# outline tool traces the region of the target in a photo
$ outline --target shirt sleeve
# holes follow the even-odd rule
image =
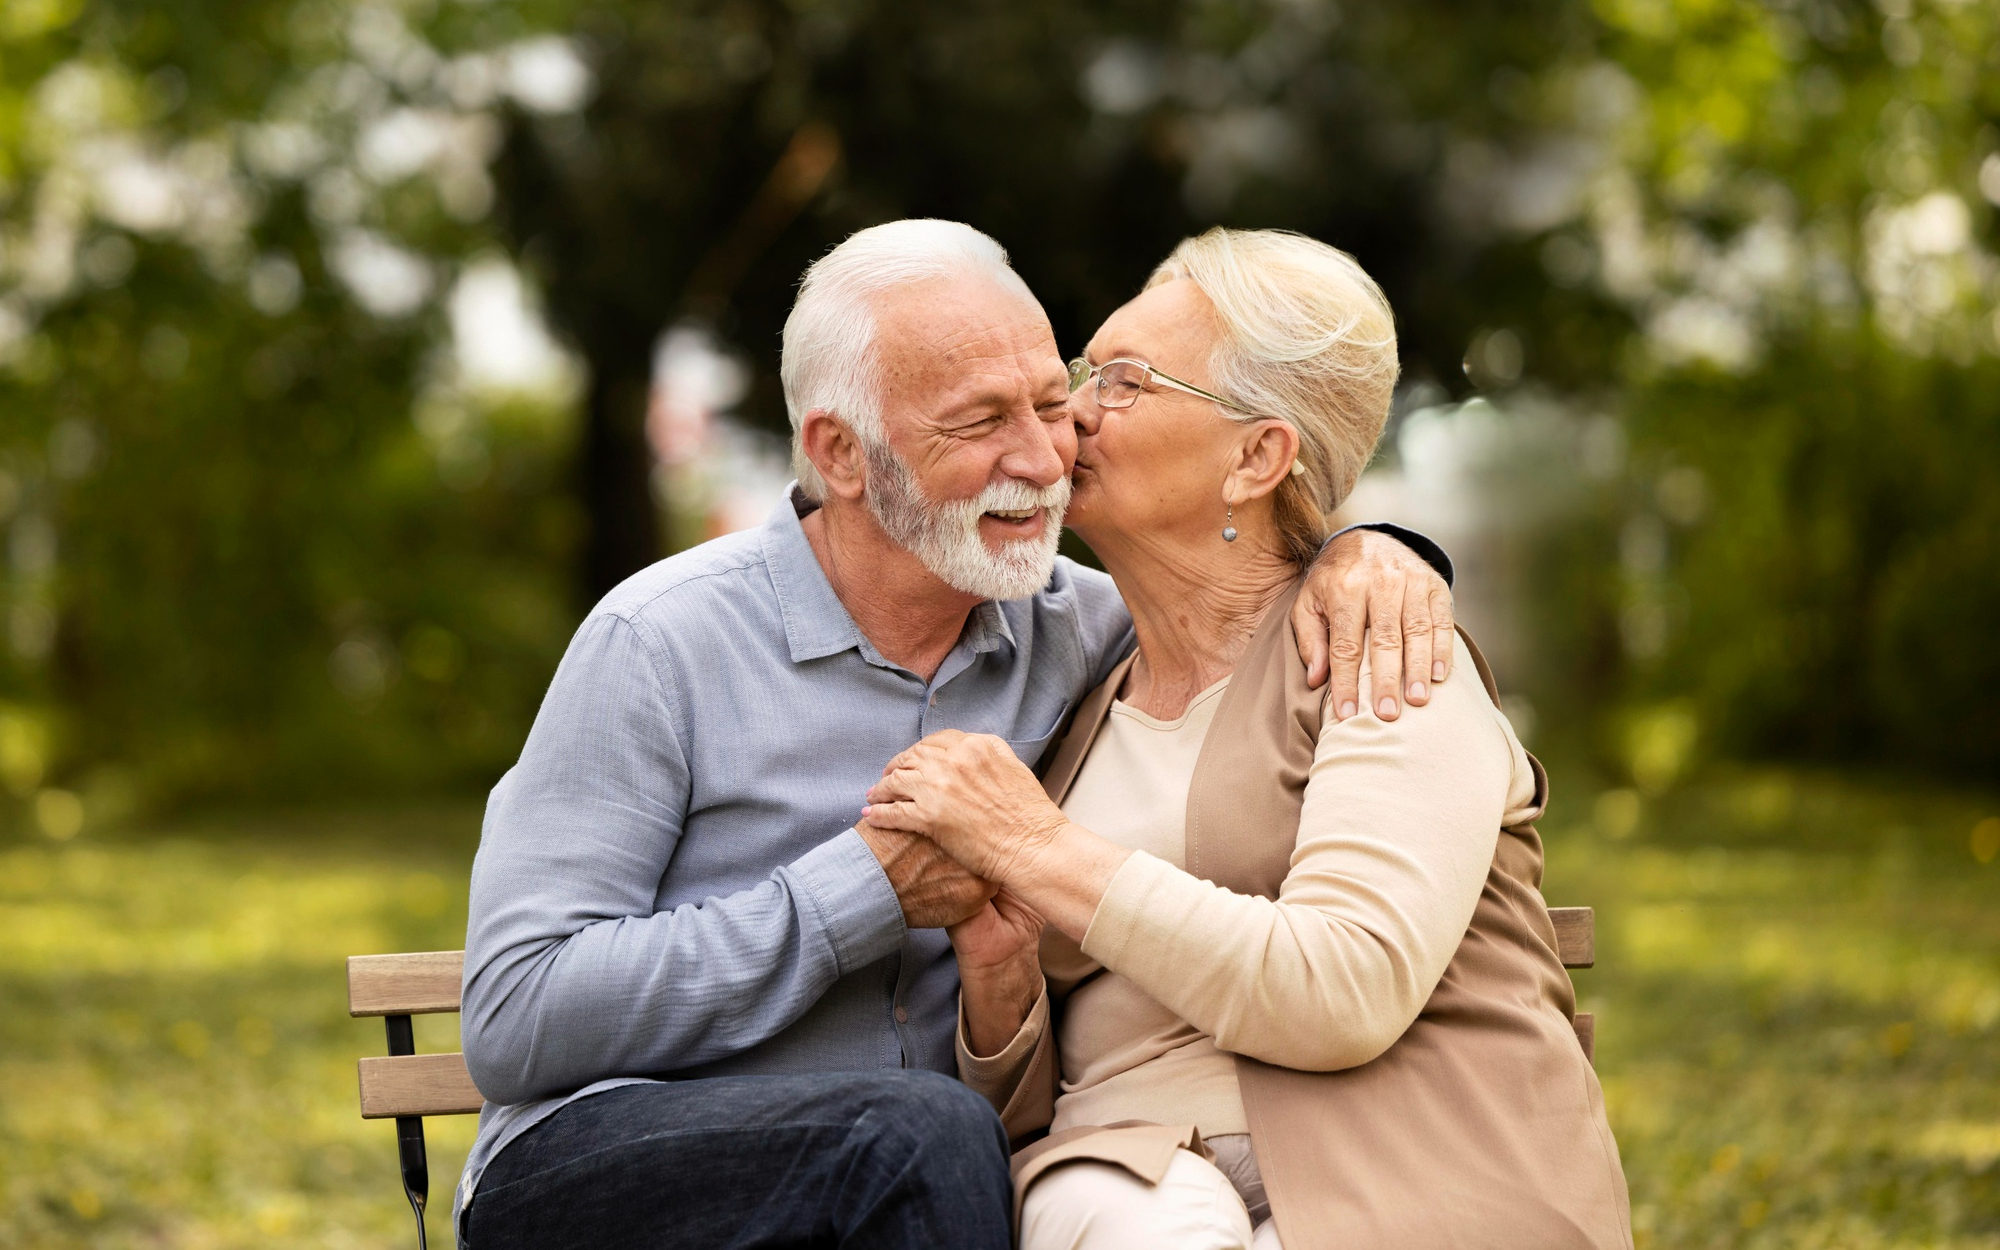
[[[678,844],[689,802],[690,778],[673,686],[631,621],[601,612],[581,626],[550,687],[518,763],[493,791],[472,873],[461,1025],[467,1067],[484,1096],[499,1104],[528,1101],[615,1076],[656,1074],[708,1062],[748,1049],[796,1021],[837,979],[898,949],[905,935],[900,906],[878,862],[854,830],[844,831],[740,892],[656,913],[656,891]]]
[[[1085,934],[1083,950],[1213,1037],[1224,1050],[1304,1071],[1328,1071],[1365,1064],[1391,1047],[1421,1012],[1467,931],[1494,856],[1499,829],[1511,813],[1533,803],[1533,780],[1525,754],[1477,682],[1438,685],[1433,701],[1386,723],[1367,713],[1323,726],[1306,791],[1292,867],[1276,901],[1233,893],[1137,851],[1116,873]],[[1461,640],[1455,663],[1472,666]]]

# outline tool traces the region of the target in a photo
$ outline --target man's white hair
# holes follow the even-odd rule
[[[983,274],[1029,295],[1026,285],[1010,267],[1006,251],[991,237],[963,223],[934,219],[908,219],[873,226],[852,235],[808,268],[782,334],[781,380],[793,433],[793,469],[803,492],[814,501],[824,499],[824,482],[802,450],[802,424],[807,411],[822,409],[838,415],[854,432],[865,450],[879,454],[888,447],[881,421],[881,371],[876,345],[876,299],[902,284],[966,274]]]

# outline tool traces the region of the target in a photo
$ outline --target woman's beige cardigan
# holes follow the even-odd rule
[[[1628,1198],[1597,1081],[1572,1032],[1573,995],[1541,894],[1542,853],[1535,827],[1525,822],[1503,829],[1468,931],[1420,1015],[1388,1051],[1358,1066],[1330,1072],[1296,1071],[1237,1056],[1238,1074],[1253,1145],[1286,1250],[1418,1250],[1441,1247],[1631,1247]],[[1309,691],[1291,634],[1288,596],[1269,611],[1234,673],[1202,747],[1187,799],[1188,872],[1238,893],[1280,899],[1295,845],[1303,796],[1323,720],[1325,691]],[[1137,1134],[1070,1130],[1029,1146],[1015,1158],[1018,1185],[1069,1159],[1100,1159],[1151,1177],[1191,1135],[1182,1127]],[[1049,1123],[1055,1091],[1054,1029],[1045,1029],[1018,1085],[1000,1100],[1009,1131],[1016,1136]],[[1050,762],[1043,783],[1059,804],[1073,781],[1125,674],[1122,668],[1085,700]],[[1057,999],[1098,967],[1053,930],[1044,942],[1044,961]],[[1492,678],[1474,647],[1479,676],[1493,696]]]

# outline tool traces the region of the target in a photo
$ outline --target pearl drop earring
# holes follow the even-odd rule
[[[1227,505],[1228,513],[1225,526],[1222,531],[1222,536],[1225,542],[1235,542],[1238,536],[1238,531],[1233,525],[1233,505]]]

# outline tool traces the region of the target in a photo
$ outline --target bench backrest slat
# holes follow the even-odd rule
[[[362,1118],[445,1115],[478,1113],[484,1102],[468,1073],[460,1052],[401,1056],[365,1057],[359,1060],[359,1085]]]
[[[453,1012],[459,1010],[463,965],[462,950],[349,957],[348,964],[350,1014],[356,1016]],[[1563,965],[1570,968],[1591,968],[1594,964],[1594,910],[1589,907],[1549,908]]]
[[[1578,1012],[1573,1017],[1572,1026],[1587,1061],[1594,1064],[1594,1048],[1595,1026],[1594,1013]]]
[[[349,957],[347,963],[350,1016],[408,1015],[455,1012],[459,1010],[464,954],[462,950]]]
[[[1589,907],[1549,908],[1549,913],[1555,929],[1558,951],[1561,962],[1565,968],[1590,968],[1594,966],[1594,910]]]

